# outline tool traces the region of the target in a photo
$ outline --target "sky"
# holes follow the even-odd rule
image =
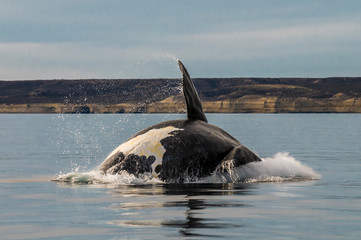
[[[181,59],[192,77],[304,77],[361,76],[361,0],[304,0],[300,1],[278,0],[86,0],[0,0],[0,80],[69,79],[106,78],[181,78],[175,59]]]

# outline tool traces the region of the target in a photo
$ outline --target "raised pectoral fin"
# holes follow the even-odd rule
[[[201,120],[207,122],[207,120],[202,108],[201,102],[197,92],[191,79],[186,68],[184,66],[181,61],[177,60],[181,71],[183,75],[183,91],[185,98],[187,106],[187,115],[188,119],[195,120]]]
[[[233,167],[238,167],[242,165],[244,165],[251,162],[257,162],[262,161],[257,155],[244,146],[240,145],[232,149],[228,154],[223,160],[223,161],[227,161],[231,160],[233,164]]]

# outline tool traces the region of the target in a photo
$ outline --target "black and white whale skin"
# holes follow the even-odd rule
[[[179,60],[178,63],[183,75],[183,92],[186,100],[187,108],[187,119],[183,120],[173,120],[160,123],[152,126],[137,133],[114,150],[105,160],[98,169],[105,174],[115,174],[125,171],[136,176],[140,174],[150,173],[155,177],[167,182],[182,182],[186,180],[199,179],[210,175],[216,171],[226,172],[229,167],[234,168],[244,165],[248,163],[262,161],[259,157],[230,135],[218,127],[207,123],[198,94],[186,69]]]

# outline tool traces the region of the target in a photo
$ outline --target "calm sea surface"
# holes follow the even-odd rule
[[[88,115],[44,115],[0,114],[0,239],[207,239],[211,238],[238,239],[361,239],[361,114],[207,114],[209,122],[224,129],[268,162],[261,171],[283,176],[295,172],[311,173],[319,180],[296,181],[273,181],[269,178],[264,181],[225,183],[210,180],[183,184],[168,184],[125,176],[107,180],[102,183],[84,184],[94,170],[115,147],[139,130],[158,122],[171,119],[184,118],[184,115],[142,114]],[[71,173],[78,178],[78,183],[49,181]]]

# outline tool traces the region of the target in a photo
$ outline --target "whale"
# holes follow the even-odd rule
[[[211,175],[216,172],[225,173],[230,169],[237,168],[252,162],[258,162],[262,161],[258,156],[225,131],[215,125],[209,124],[202,107],[201,101],[191,78],[187,70],[181,61],[178,60],[178,64],[183,77],[182,81],[183,87],[183,92],[187,109],[187,119],[172,120],[159,123],[140,131],[132,136],[109,154],[97,170],[105,174],[120,174],[123,172],[137,176],[141,174],[150,174],[154,177],[166,182],[173,182],[180,183],[204,178]]]

